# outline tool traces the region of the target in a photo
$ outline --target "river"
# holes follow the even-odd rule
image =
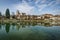
[[[19,22],[21,23],[0,23],[0,40],[60,40],[60,25],[55,25],[57,24],[53,25],[48,23],[38,23],[32,22],[34,23],[30,23],[26,22],[28,23],[24,22]]]

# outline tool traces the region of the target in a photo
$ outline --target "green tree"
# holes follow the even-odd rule
[[[0,19],[2,19],[2,15],[0,11]]]
[[[10,12],[8,8],[6,10],[6,18],[10,19]]]
[[[15,18],[15,14],[16,13],[12,12],[12,18]]]
[[[0,16],[2,16],[1,12],[0,11]]]

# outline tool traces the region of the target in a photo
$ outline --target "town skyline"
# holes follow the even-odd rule
[[[14,11],[10,12],[12,11],[8,8],[6,9],[9,9],[10,15],[16,15],[18,10],[19,14],[21,14],[25,12],[21,12],[17,9],[14,13]],[[41,14],[37,14],[38,15],[36,16],[48,14],[55,15],[60,15],[60,14],[54,14],[53,12],[53,14],[46,12],[48,13]],[[0,12],[2,16],[5,15],[6,11],[5,9],[4,15],[0,10]],[[31,14],[24,13],[27,15],[31,15]],[[36,14],[32,14],[32,15],[36,15]]]
[[[60,0],[5,0],[7,1],[3,0],[0,0],[0,10],[4,15],[6,8],[9,8],[10,9],[10,13],[15,12],[16,12],[17,8],[20,12],[23,12],[31,15],[35,14],[33,15],[38,15],[47,13],[54,14],[60,14]]]

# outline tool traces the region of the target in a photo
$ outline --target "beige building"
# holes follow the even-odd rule
[[[60,20],[60,15],[56,15],[51,18],[49,19],[56,20]]]
[[[42,19],[41,15],[37,15],[37,20],[41,20]]]
[[[24,20],[26,17],[26,13],[20,13],[17,9],[16,15],[16,19],[20,20]]]
[[[43,16],[42,14],[42,19],[49,19],[53,17],[53,15],[51,14],[44,14]]]

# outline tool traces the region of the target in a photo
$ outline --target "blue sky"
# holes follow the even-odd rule
[[[15,12],[16,14],[16,10],[19,10],[21,13],[24,12],[27,14],[31,14],[32,16],[32,14],[37,15],[48,13],[53,14],[60,14],[60,0],[0,0],[0,10],[2,13],[3,15],[8,7],[9,8],[12,15],[12,12]]]

